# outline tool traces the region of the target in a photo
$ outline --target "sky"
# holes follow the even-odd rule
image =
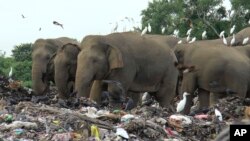
[[[133,26],[139,26],[141,21],[141,17],[140,15],[142,10],[147,8],[149,0],[0,0],[0,14],[1,22],[0,31],[1,35],[0,42],[0,51],[5,51],[7,56],[11,56],[11,51],[15,45],[19,45],[22,43],[33,43],[36,39],[41,38],[71,37],[81,41],[84,36],[92,34],[99,34],[104,35],[110,33],[118,21],[118,31],[123,31],[124,27],[129,28]],[[56,21],[64,25],[64,30],[59,26],[54,25],[52,21]],[[134,22],[127,23],[129,22],[123,18],[126,17],[133,18]],[[228,0],[225,0],[227,6],[229,4]],[[21,18],[23,14],[25,18]],[[38,31],[40,27],[42,31]]]

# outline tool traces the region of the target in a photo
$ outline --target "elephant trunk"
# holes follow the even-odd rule
[[[93,75],[94,77],[93,73],[85,71],[87,70],[81,69],[80,65],[78,69],[77,67],[76,77],[75,84],[75,90],[77,93],[77,97],[84,97],[89,98],[90,94],[91,84],[92,86],[93,80]]]
[[[63,99],[67,98],[68,96],[69,91],[68,86],[68,81],[69,83],[68,78],[69,74],[67,74],[67,70],[57,68],[57,66],[55,66],[55,83],[58,89],[59,93],[59,97]]]
[[[48,86],[48,84],[47,83],[44,74],[45,76],[45,72],[42,71],[47,69],[42,69],[42,66],[39,64],[33,63],[32,66],[32,86],[35,93],[35,94],[40,95],[42,95],[46,90]]]

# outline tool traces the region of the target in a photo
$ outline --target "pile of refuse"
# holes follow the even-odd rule
[[[203,141],[215,139],[218,134],[225,128],[235,121],[239,121],[247,116],[250,116],[250,109],[247,110],[250,100],[231,96],[226,98],[221,99],[219,103],[208,109],[204,112],[197,113],[189,116],[178,114],[172,108],[162,108],[156,103],[146,106],[139,106],[129,111],[125,111],[121,109],[113,109],[109,107],[100,107],[93,101],[84,98],[71,100],[65,102],[61,105],[57,97],[57,92],[55,88],[51,88],[50,92],[41,98],[35,98],[31,89],[23,87],[19,81],[15,81],[9,82],[7,78],[0,76],[0,140],[7,141],[31,141],[36,140],[49,141],[80,141],[84,140],[88,141],[121,141],[125,140],[132,141],[149,141],[153,140],[162,141],[196,141],[203,140]],[[217,108],[222,114],[223,120],[221,121],[215,116],[214,109]]]

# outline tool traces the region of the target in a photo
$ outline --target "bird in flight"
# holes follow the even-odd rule
[[[63,26],[64,25],[56,21],[53,21],[53,24],[59,26],[63,29],[64,29]]]
[[[23,14],[21,15],[23,19],[26,18]]]

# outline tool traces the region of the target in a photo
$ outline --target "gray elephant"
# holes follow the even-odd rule
[[[167,45],[158,43],[153,40],[144,37],[137,33],[129,32],[124,33],[115,33],[104,36],[92,35],[94,36],[88,36],[83,39],[81,45],[82,49],[78,56],[75,89],[78,97],[89,97],[89,92],[91,84],[94,80],[111,80],[120,82],[124,89],[126,94],[131,91],[136,92],[154,92],[156,98],[161,106],[169,106],[175,95],[176,86],[178,74],[178,72],[173,63],[177,61],[173,52]],[[114,99],[119,98],[120,91],[121,90],[111,86],[107,88],[113,94]]]
[[[73,91],[75,79],[76,70],[77,66],[77,56],[81,49],[79,48],[80,44],[76,44],[68,43],[59,48],[56,54],[54,59],[55,77],[55,83],[58,89],[60,98],[64,99],[68,98],[69,94]]]
[[[146,34],[145,37],[156,41],[157,42],[164,44],[165,44],[171,48],[171,49],[175,49],[174,48],[177,44],[180,39],[171,35],[158,35]]]
[[[81,51],[80,44],[76,43],[78,44],[67,43],[58,49],[54,59],[55,83],[58,89],[60,98],[65,99],[69,98],[69,94],[73,92],[74,85],[77,65],[77,57],[80,51]],[[100,98],[100,93],[105,90],[106,90],[106,85],[101,82],[103,81],[95,81],[92,85],[90,95],[92,95],[91,99],[96,101],[96,102],[100,103],[101,99]],[[99,97],[95,97],[93,96],[98,96]]]
[[[32,57],[32,81],[33,89],[36,95],[42,95],[48,88],[50,81],[54,81],[54,72],[53,55],[56,53],[57,49],[67,43],[77,43],[77,41],[76,40],[65,37],[60,37],[62,38],[48,39],[38,39],[34,42],[33,46]]]
[[[240,97],[244,97],[249,96],[250,84],[250,73],[249,75],[250,67],[250,61],[249,57],[250,53],[250,46],[233,48],[223,47],[225,46],[217,47],[195,46],[191,46],[187,47],[183,45],[178,45],[175,50],[175,53],[178,60],[179,61],[177,66],[183,70],[183,79],[181,88],[181,92],[187,92],[192,95],[187,96],[187,102],[183,113],[189,113],[191,105],[193,95],[196,89],[200,90],[198,94],[200,102],[200,108],[207,108],[209,105],[209,93],[212,93],[225,95],[232,94],[236,94]],[[193,70],[188,70],[191,68]]]

